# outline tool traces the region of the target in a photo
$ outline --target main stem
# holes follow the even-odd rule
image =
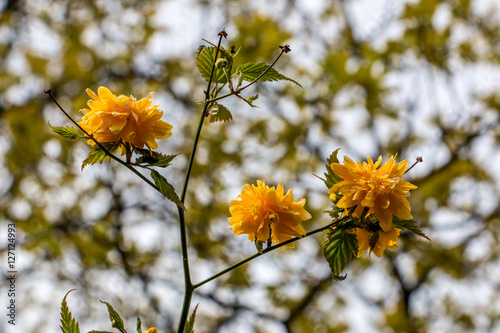
[[[192,297],[194,289],[195,289],[191,281],[187,245],[186,226],[184,214],[184,210],[178,206],[179,217],[181,248],[184,276],[185,287],[184,300],[178,327],[178,333],[183,333],[189,312]],[[208,84],[205,94],[204,106],[202,110],[190,157],[186,173],[183,187],[180,199],[184,204],[190,176],[199,139],[209,103],[212,80],[216,62],[222,39],[225,35],[224,30],[218,33],[220,37],[216,51]]]

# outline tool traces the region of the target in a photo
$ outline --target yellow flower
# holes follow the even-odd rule
[[[416,186],[401,179],[407,168],[407,160],[395,164],[395,160],[392,156],[389,161],[377,169],[381,162],[381,156],[375,164],[368,156],[368,162],[356,163],[346,156],[344,156],[344,164],[334,163],[331,164],[331,169],[342,179],[329,190],[330,198],[334,199],[337,192],[344,196],[337,202],[337,206],[345,209],[356,206],[352,214],[355,217],[360,218],[365,208],[368,208],[366,216],[374,213],[378,219],[381,228],[386,232],[391,230],[393,215],[401,219],[411,219],[412,217],[409,203],[407,199],[409,195],[409,190],[417,188]]]
[[[142,332],[145,333],[158,333],[157,329],[154,327],[149,328],[147,331]]]
[[[87,94],[92,98],[87,103],[90,109],[81,109],[84,115],[78,124],[90,134],[99,142],[115,142],[121,139],[124,143],[128,143],[139,148],[146,146],[150,149],[157,149],[156,139],[163,139],[171,136],[172,125],[160,120],[164,112],[158,109],[159,105],[153,105],[153,93],[150,93],[147,98],[143,98],[137,101],[133,96],[128,97],[123,95],[117,96],[113,94],[110,90],[104,87],[99,87],[97,96],[92,90],[86,89]],[[93,145],[94,141],[88,140],[89,144]]]
[[[311,216],[303,207],[306,201],[304,198],[295,203],[291,189],[284,195],[283,185],[279,184],[277,188],[266,186],[264,181],[257,180],[257,186],[248,184],[244,186],[240,195],[234,200],[230,202],[230,212],[232,216],[228,220],[235,235],[248,234],[249,240],[254,241],[255,240],[263,242],[269,239],[276,244],[289,240],[294,236],[301,237],[306,234],[300,223],[311,218]],[[293,243],[286,245],[289,247],[294,247]]]
[[[393,228],[387,232],[381,231],[379,233],[379,237],[376,244],[371,250],[377,257],[381,257],[386,247],[393,249],[398,248],[398,237],[400,233],[401,229]],[[356,235],[358,242],[359,247],[357,257],[360,257],[364,252],[370,248],[369,241],[371,234],[370,232],[360,228],[355,228],[354,231]]]

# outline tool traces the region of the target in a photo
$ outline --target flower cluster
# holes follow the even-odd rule
[[[264,181],[257,180],[257,186],[248,184],[244,185],[241,193],[236,200],[231,201],[230,206],[230,214],[232,215],[228,220],[235,235],[248,234],[248,240],[262,242],[269,240],[276,244],[281,243],[290,239],[294,236],[301,237],[305,235],[305,231],[300,224],[302,221],[310,219],[311,216],[303,207],[306,201],[304,198],[295,203],[291,189],[285,195],[282,184],[279,184],[277,188],[266,186]],[[294,247],[293,243],[285,245],[289,247]]]
[[[158,147],[155,139],[163,139],[171,136],[171,125],[161,120],[163,113],[158,107],[160,105],[153,105],[153,93],[149,93],[148,97],[137,100],[132,96],[128,97],[123,95],[117,96],[108,89],[104,87],[100,87],[97,95],[91,89],[86,89],[87,93],[92,99],[87,102],[90,109],[81,109],[84,115],[78,124],[95,138],[98,142],[115,142],[120,140],[133,146],[139,148],[147,147],[154,150]],[[94,145],[93,141],[89,139],[88,144]]]
[[[372,159],[368,157],[368,162],[356,163],[348,157],[344,155],[344,164],[336,163],[331,163],[331,168],[342,180],[335,184],[328,192],[333,200],[338,192],[342,197],[336,204],[338,207],[346,209],[345,214],[348,208],[355,207],[351,216],[361,218],[363,213],[366,209],[365,217],[371,214],[375,214],[383,231],[388,233],[392,228],[392,222],[393,216],[403,219],[411,219],[412,217],[409,203],[407,199],[409,195],[409,190],[417,188],[416,186],[403,180],[402,177],[406,171],[407,167],[407,160],[395,164],[395,160],[392,156],[389,161],[378,168],[382,160],[381,156],[374,164]]]

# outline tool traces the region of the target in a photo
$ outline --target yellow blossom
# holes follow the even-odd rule
[[[417,188],[416,186],[401,179],[407,170],[407,160],[395,164],[395,160],[392,156],[389,161],[377,169],[383,159],[380,156],[375,164],[369,156],[368,162],[356,163],[348,157],[344,155],[344,164],[332,163],[331,168],[342,180],[335,184],[329,191],[332,201],[335,197],[335,193],[339,193],[343,195],[341,199],[336,203],[338,207],[346,209],[352,207],[356,207],[351,215],[360,218],[365,208],[368,208],[366,216],[374,213],[378,219],[381,228],[386,232],[391,230],[393,215],[401,219],[411,219],[412,217],[409,203],[407,199],[409,195],[409,190]]]
[[[128,97],[123,95],[115,96],[107,87],[100,87],[97,95],[91,89],[86,89],[87,94],[92,98],[87,103],[90,109],[81,109],[84,115],[78,124],[90,134],[99,142],[115,142],[121,140],[134,146],[140,148],[147,147],[155,150],[158,146],[155,139],[163,139],[171,136],[171,125],[161,120],[163,113],[158,107],[160,105],[153,105],[153,93],[149,93],[148,97],[137,100],[132,96]],[[94,145],[94,141],[88,140],[89,144]]]
[[[149,328],[147,331],[142,332],[145,333],[158,333],[157,329],[154,327]]]
[[[248,234],[249,240],[254,241],[255,240],[263,242],[269,239],[276,244],[289,240],[294,236],[301,237],[306,234],[300,223],[311,218],[311,216],[303,207],[307,199],[302,199],[295,203],[291,189],[284,195],[283,185],[279,184],[277,188],[266,186],[264,181],[257,180],[257,186],[248,184],[244,186],[240,195],[234,200],[230,202],[230,212],[232,216],[228,220],[235,235]],[[294,247],[293,243],[286,245],[289,247]]]
[[[400,233],[401,229],[393,228],[387,232],[381,231],[380,230],[377,242],[371,250],[377,257],[381,257],[386,247],[393,249],[398,248],[398,237]],[[364,252],[370,248],[369,243],[370,238],[371,234],[370,232],[360,228],[355,228],[354,231],[356,235],[358,242],[359,247],[357,257],[360,257]]]

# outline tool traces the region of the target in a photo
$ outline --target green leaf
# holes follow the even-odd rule
[[[203,78],[207,81],[210,79],[210,75],[215,62],[214,59],[217,48],[212,46],[213,47],[200,46],[197,51],[196,60],[198,69]],[[233,62],[233,58],[229,51],[226,50],[222,47],[220,47],[217,57],[219,59],[224,59],[228,61],[226,69],[228,74],[231,75],[231,73]],[[226,83],[228,82],[223,70],[221,69],[214,69],[214,72],[212,80],[213,83]]]
[[[87,158],[83,161],[81,169],[83,170],[85,166],[90,164],[93,165],[99,162],[101,165],[103,161],[108,160],[110,161],[111,159],[106,153],[106,151],[102,150],[98,145],[94,145]],[[118,142],[102,143],[101,144],[110,154],[114,154],[121,144],[121,141],[116,141]]]
[[[407,220],[400,220],[396,217],[394,215],[392,223],[393,223],[393,227],[395,227],[404,230],[408,230],[419,236],[423,237],[429,240],[430,241],[431,240],[427,235],[422,232],[416,222],[417,221],[411,220],[413,219]]]
[[[106,304],[109,314],[112,326],[114,328],[118,330],[122,333],[127,333],[124,326],[124,322],[122,318],[120,316],[113,308],[108,302],[100,301],[101,303]]]
[[[134,148],[134,151],[142,156],[138,157],[135,162],[135,164],[146,164],[150,166],[162,167],[163,168],[168,167],[174,158],[180,154],[176,154],[166,155],[153,151],[148,150],[146,149]]]
[[[355,233],[345,230],[330,230],[327,234],[327,239],[324,246],[324,255],[330,266],[334,279],[340,281],[344,280],[347,276],[340,276],[341,273],[352,259],[356,258],[358,251],[358,243]]]
[[[49,123],[49,127],[56,133],[67,139],[72,140],[74,140],[80,137],[77,132],[73,127],[65,126],[67,127],[59,127],[51,126]]]
[[[265,63],[247,63],[240,66],[236,69],[235,73],[238,75],[243,74],[243,80],[251,82],[258,78],[269,66]],[[264,82],[286,80],[292,82],[296,84],[302,88],[302,86],[296,81],[281,74],[273,68],[271,68],[261,77],[260,77],[258,81],[262,81]]]
[[[64,297],[61,303],[61,323],[62,325],[60,327],[63,333],[80,333],[79,327],[79,323],[77,322],[75,318],[73,318],[71,313],[67,305],[66,299],[69,293],[75,290],[76,289],[71,289],[73,290],[68,291],[66,295]]]
[[[159,191],[168,199],[176,204],[180,207],[185,210],[185,207],[176,193],[174,187],[170,184],[168,182],[165,177],[164,178],[161,174],[154,170],[151,171],[151,176],[153,179]]]
[[[193,311],[189,319],[187,320],[186,325],[184,331],[184,333],[194,333],[194,327],[196,312],[199,304],[198,304]]]
[[[223,121],[224,122],[228,122],[232,120],[232,115],[230,111],[224,106],[220,104],[216,103],[215,103],[210,107],[209,111],[210,115],[210,123]]]
[[[137,333],[141,333],[143,332],[142,329],[142,325],[140,317],[137,314],[137,326],[136,324]]]
[[[335,185],[336,183],[340,181],[340,180],[339,176],[335,174],[331,168],[331,164],[334,163],[339,163],[338,156],[337,158],[338,151],[341,149],[336,149],[338,150],[333,151],[329,158],[327,158],[327,162],[326,167],[327,172],[323,174],[325,175],[325,177],[324,182],[325,180],[325,184],[327,187],[329,189]]]

